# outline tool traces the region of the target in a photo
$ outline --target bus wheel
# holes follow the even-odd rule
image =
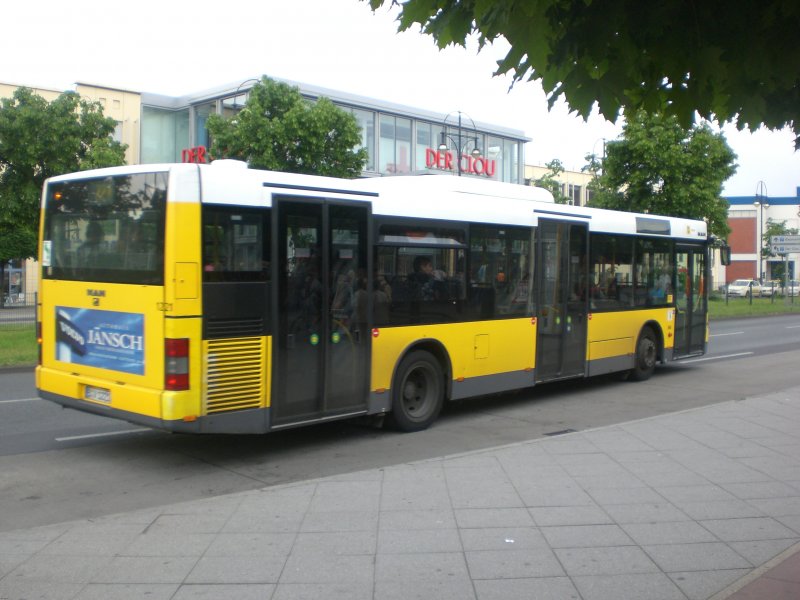
[[[630,379],[637,381],[643,381],[649,379],[654,372],[657,358],[657,342],[655,334],[651,327],[644,327],[637,342],[634,368],[630,372]]]
[[[408,354],[400,363],[392,390],[392,411],[389,417],[390,425],[399,430],[409,432],[426,429],[434,422],[442,408],[444,393],[444,386],[440,365],[430,353],[423,351],[415,351]]]

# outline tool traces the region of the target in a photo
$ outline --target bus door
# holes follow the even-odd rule
[[[537,338],[536,381],[540,382],[585,375],[586,353],[588,302],[588,272],[587,249],[588,227],[584,223],[564,222],[540,219],[538,231],[537,300]]]
[[[707,279],[706,250],[703,245],[676,245],[676,308],[675,337],[673,358],[703,353],[705,349],[706,339],[707,308],[705,287]]]
[[[369,288],[367,229],[369,208],[359,204],[320,199],[277,197],[274,206],[277,212],[275,235],[277,266],[273,320],[277,325],[273,344],[273,389],[271,415],[273,428],[366,411],[371,336],[367,317],[366,292]]]

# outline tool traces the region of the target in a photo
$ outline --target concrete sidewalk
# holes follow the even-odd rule
[[[0,533],[0,599],[245,599],[517,599],[646,600],[747,598],[757,584],[770,584],[771,598],[797,598],[800,531],[800,387],[783,393],[461,455],[58,525]]]

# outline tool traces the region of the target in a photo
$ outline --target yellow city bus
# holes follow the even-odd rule
[[[649,377],[657,364],[704,353],[707,345],[707,299],[710,244],[705,222],[555,204],[543,189],[442,175],[347,180],[253,170],[233,160],[206,164],[145,165],[97,170],[50,178],[43,193],[40,244],[41,281],[37,311],[40,351],[36,380],[40,396],[68,407],[170,431],[206,433],[259,433],[341,418],[382,414],[399,430],[426,429],[436,418],[445,401],[498,393],[551,381],[618,372],[638,381]]]

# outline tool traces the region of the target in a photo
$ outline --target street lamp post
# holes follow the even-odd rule
[[[233,101],[233,106],[234,112],[237,108],[237,101],[239,94],[240,90],[247,84],[251,82],[258,83],[260,80],[257,78],[252,78],[246,80],[239,84],[239,85],[234,92]],[[249,91],[245,95],[250,92]]]
[[[763,181],[759,181],[757,185],[756,198],[754,202],[754,206],[759,209],[759,233],[757,247],[757,255],[759,276],[759,282],[764,283],[765,271],[763,261],[763,253],[764,209],[768,209],[769,205],[767,199],[767,187]]]
[[[466,154],[465,150],[471,141],[475,145],[470,155],[474,158],[480,157],[481,152],[478,143],[477,129],[473,120],[467,115],[459,111],[455,111],[448,114],[443,121],[443,127],[439,147],[440,152],[448,150],[447,139],[456,147],[457,161],[457,174],[461,177],[463,170],[462,163],[462,159]],[[451,136],[447,134],[447,129],[448,119],[456,113],[458,117],[457,122],[457,135],[455,139]],[[469,119],[474,135],[470,136],[462,136],[462,117]],[[462,146],[462,138],[465,140]]]

